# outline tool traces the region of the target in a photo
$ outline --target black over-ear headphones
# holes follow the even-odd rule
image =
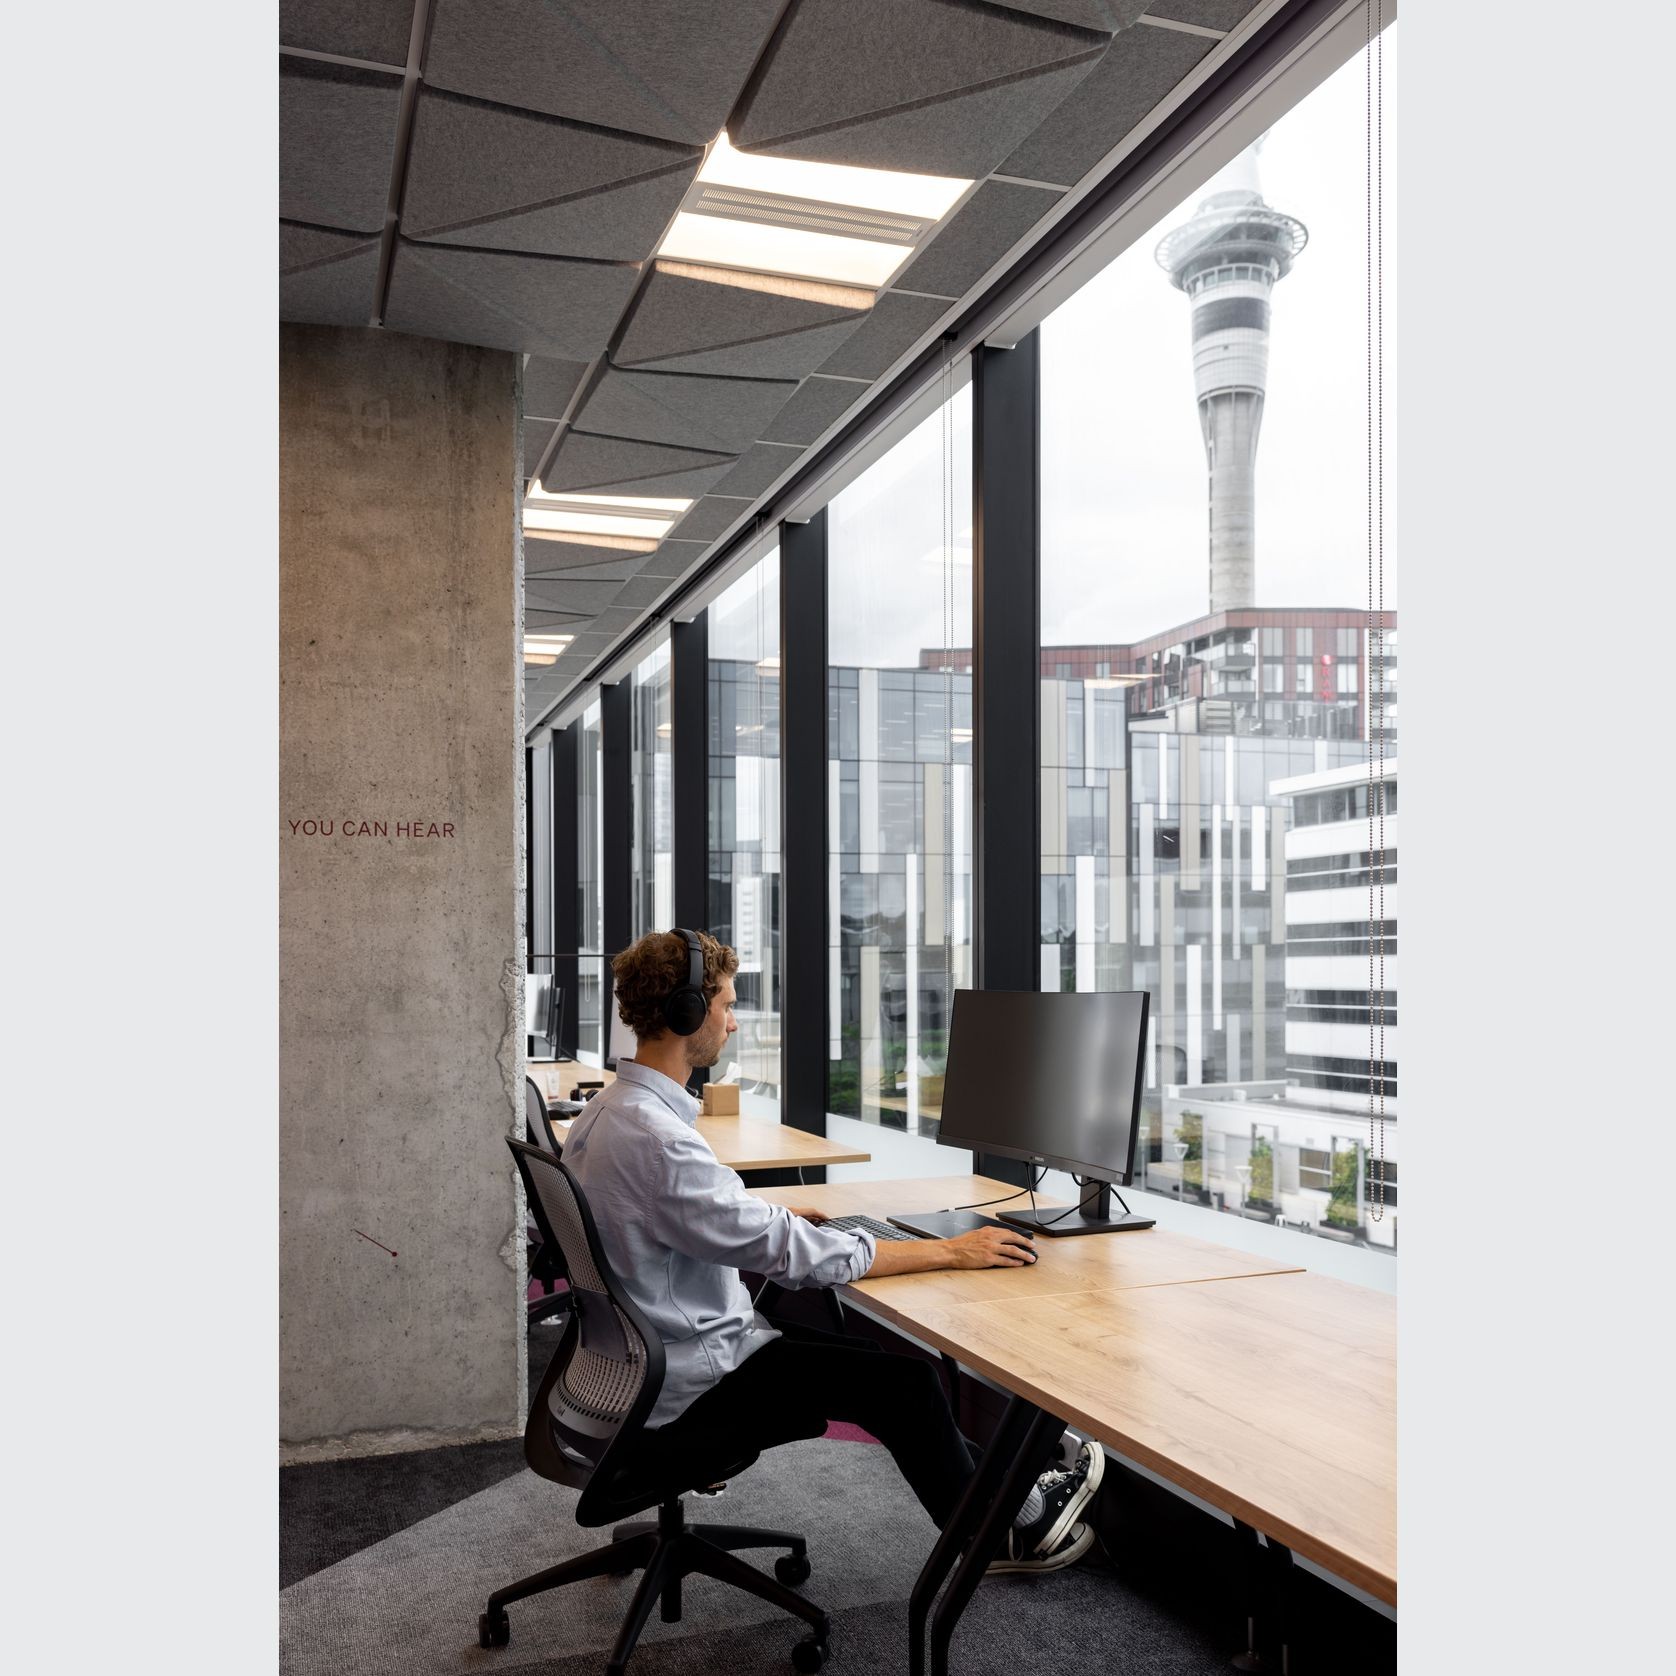
[[[709,1009],[704,993],[704,953],[698,938],[692,931],[678,928],[671,933],[684,939],[689,949],[689,969],[686,981],[666,998],[663,1008],[663,1015],[666,1026],[675,1035],[685,1037],[693,1035],[702,1027]]]

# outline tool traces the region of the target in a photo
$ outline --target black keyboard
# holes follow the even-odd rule
[[[919,1237],[884,1222],[865,1215],[852,1215],[826,1219],[824,1226],[853,1231],[864,1230],[873,1234],[877,1240],[910,1241]]]

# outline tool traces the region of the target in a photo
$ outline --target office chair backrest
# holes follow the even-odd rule
[[[526,1076],[526,1125],[530,1142],[556,1157],[562,1156],[562,1148],[552,1128],[544,1097],[533,1077]]]
[[[562,1254],[571,1289],[571,1317],[532,1405],[525,1436],[526,1462],[540,1475],[583,1490],[575,1515],[582,1525],[604,1524],[614,1518],[613,1493],[663,1382],[665,1358],[662,1342],[611,1274],[587,1200],[568,1167],[540,1148],[508,1139],[540,1231]]]

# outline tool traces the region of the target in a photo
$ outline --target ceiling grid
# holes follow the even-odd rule
[[[532,728],[621,635],[752,521],[753,510],[1001,265],[1053,223],[1116,147],[1264,2],[1257,0],[926,0],[541,0],[280,1],[280,318],[290,321],[387,328],[525,354],[525,472],[539,496],[690,500],[654,526],[654,539],[526,534],[526,628],[574,637],[554,663],[527,670],[527,712]],[[847,216],[871,239],[919,238],[881,285],[729,270],[678,255],[675,227],[732,205],[742,218],[841,233]],[[708,185],[723,130],[743,167],[770,158],[970,182],[942,218],[824,209],[811,192]]]

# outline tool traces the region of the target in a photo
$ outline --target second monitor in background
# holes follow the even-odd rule
[[[1138,1230],[1154,1226],[1154,1219],[1112,1210],[1112,1188],[1132,1185],[1150,998],[1146,992],[1056,993],[962,990],[955,995],[938,1141],[1070,1172],[1083,1179],[1081,1204],[1071,1209],[1000,1210],[1000,1219],[1031,1232],[1052,1236]]]

